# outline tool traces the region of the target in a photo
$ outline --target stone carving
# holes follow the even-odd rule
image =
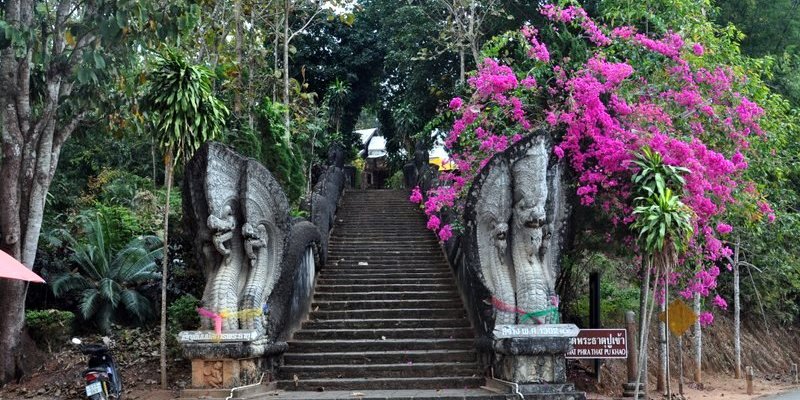
[[[485,240],[478,240],[477,245],[485,284],[499,301],[505,304],[515,304],[513,268],[508,252],[509,234],[509,223],[511,216],[512,204],[511,177],[507,162],[500,159],[494,167],[489,170],[483,184],[483,191],[494,194],[490,196],[484,196],[483,201],[476,203],[476,236]],[[513,309],[500,308],[497,312],[495,324],[516,324],[516,314]]]
[[[495,313],[494,324],[536,324],[557,322],[557,299],[555,289],[555,280],[558,274],[561,250],[564,242],[564,229],[569,212],[562,190],[561,165],[553,154],[549,135],[542,130],[515,144],[505,152],[495,156],[478,175],[468,197],[465,218],[467,226],[467,247],[476,247],[477,251],[465,251],[469,265],[478,270],[478,275],[491,294]]]
[[[213,361],[209,362],[205,362],[203,369],[203,376],[204,384],[208,387],[214,388],[218,388],[222,387],[223,383],[223,363],[220,361]]]
[[[280,274],[290,228],[288,201],[278,183],[264,167],[255,161],[240,156],[225,146],[217,143],[208,143],[201,149],[188,166],[185,193],[185,201],[187,224],[194,233],[195,248],[202,249],[200,256],[207,282],[202,301],[204,307],[214,313],[223,316],[222,330],[248,329],[257,331],[259,336],[266,335],[266,320],[260,313]],[[203,329],[213,329],[212,319],[203,319]]]

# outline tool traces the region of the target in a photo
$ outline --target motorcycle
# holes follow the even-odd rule
[[[108,348],[108,344],[83,344],[81,340],[73,337],[72,342],[82,353],[89,356],[88,367],[83,373],[85,380],[85,388],[87,397],[92,400],[100,400],[121,399],[122,387],[122,381],[119,375],[116,363],[113,358]]]

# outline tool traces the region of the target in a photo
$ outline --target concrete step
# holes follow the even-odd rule
[[[295,374],[302,380],[306,379],[345,378],[359,378],[363,377],[374,378],[394,378],[452,376],[469,376],[477,370],[477,363],[440,362],[436,363],[417,363],[411,362],[396,364],[377,364],[355,365],[346,364],[328,365],[286,365],[280,370],[279,378],[291,380]]]
[[[483,378],[479,377],[439,376],[441,377],[422,378],[418,377],[408,378],[395,377],[391,378],[362,378],[340,379],[305,379],[294,382],[290,380],[277,382],[280,389],[297,390],[323,391],[344,390],[352,391],[357,390],[366,390],[407,389],[411,388],[418,389],[439,389],[456,388],[460,389],[469,388],[477,388],[483,383]],[[416,400],[416,397],[407,397],[406,399],[414,398]]]
[[[390,309],[431,308],[429,309],[462,309],[462,305],[460,299],[438,299],[416,300],[365,300],[343,301],[314,301],[311,307],[313,311],[359,310]]]
[[[411,338],[418,339],[443,338],[474,338],[474,332],[469,328],[459,327],[455,328],[449,327],[435,327],[431,328],[402,328],[380,329],[312,329],[297,331],[294,335],[294,339],[299,340],[348,340],[371,339],[375,340],[396,339],[407,339]]]
[[[352,292],[362,292],[375,291],[388,292],[399,291],[397,292],[406,291],[412,289],[416,291],[452,291],[456,289],[454,283],[449,283],[447,284],[418,284],[413,286],[402,284],[384,284],[368,285],[364,284],[360,285],[316,285],[316,291],[321,292],[331,292],[335,293]]]
[[[407,291],[405,292],[356,292],[332,293],[316,292],[314,296],[314,301],[347,301],[370,300],[390,300],[394,301],[403,300],[416,300],[437,299],[460,300],[458,293],[454,291],[449,292],[445,291],[425,292]]]
[[[438,272],[449,271],[450,267],[446,262],[438,260],[433,261],[429,260],[414,260],[399,262],[396,260],[388,260],[380,262],[370,261],[348,260],[342,261],[329,258],[327,263],[322,270],[340,269],[363,270],[385,270],[383,271],[368,271],[372,273],[389,272],[403,272],[413,270],[426,270],[429,272]]]
[[[384,275],[409,273],[410,274],[437,274],[446,273],[451,275],[449,266],[444,265],[430,266],[413,266],[401,268],[394,266],[391,268],[370,268],[370,266],[343,266],[327,265],[321,269],[322,276],[338,274]]]
[[[387,277],[383,276],[376,277],[374,276],[358,278],[347,278],[329,277],[326,276],[318,278],[317,285],[344,285],[348,284],[355,285],[384,285],[397,284],[412,285],[435,284],[448,284],[453,283],[453,277],[438,277],[432,278],[428,277],[412,278]]]
[[[310,353],[329,352],[333,349],[342,352],[363,352],[396,351],[441,350],[467,350],[474,351],[474,338],[466,339],[456,338],[454,339],[445,338],[441,339],[430,339],[422,341],[414,339],[358,340],[292,340],[288,342],[289,348],[289,353]]]
[[[461,350],[429,350],[425,351],[389,351],[342,353],[337,352],[321,353],[288,353],[283,355],[285,364],[302,365],[318,365],[341,364],[361,365],[376,364],[402,364],[448,362],[453,363],[475,363],[477,358],[475,351]]]
[[[318,329],[377,329],[400,328],[412,328],[455,327],[470,328],[469,320],[463,319],[371,319],[361,320],[345,319],[341,320],[305,321],[302,325],[303,329],[313,330]]]
[[[414,272],[410,271],[398,271],[374,270],[370,272],[364,272],[364,270],[357,270],[351,273],[323,269],[318,279],[373,279],[377,278],[394,279],[433,279],[442,278],[453,279],[453,275],[448,271],[432,271],[426,270]]]
[[[416,308],[412,309],[384,309],[362,310],[321,311],[311,311],[309,320],[351,319],[380,319],[384,318],[388,319],[409,318],[465,318],[466,316],[464,309],[441,309]]]
[[[425,389],[405,390],[401,389],[387,390],[330,390],[326,389],[322,391],[288,391],[280,390],[264,391],[257,395],[235,397],[234,400],[266,399],[285,400],[403,400],[413,399],[418,400],[518,400],[519,396],[499,394],[478,388],[459,388],[455,389]]]

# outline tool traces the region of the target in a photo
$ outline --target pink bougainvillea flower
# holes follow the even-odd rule
[[[412,203],[418,204],[422,202],[423,198],[423,196],[419,187],[420,186],[416,186],[412,191],[412,192],[409,199]]]
[[[450,102],[448,107],[452,110],[457,110],[461,108],[463,104],[463,100],[459,97],[454,97]]]
[[[714,318],[713,314],[709,312],[701,312],[699,316],[698,317],[699,322],[704,326],[709,326],[713,324]]]
[[[427,225],[427,229],[432,230],[436,230],[439,228],[440,224],[441,223],[439,218],[435,215],[431,215],[428,220]]]
[[[449,240],[452,236],[452,230],[450,225],[446,223],[438,233],[439,239],[444,242],[445,241]]]
[[[726,310],[727,310],[728,305],[726,301],[721,296],[717,295],[716,295],[713,300],[713,304],[721,309]]]

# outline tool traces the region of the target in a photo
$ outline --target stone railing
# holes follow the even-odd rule
[[[311,221],[292,217],[284,191],[267,169],[254,160],[242,157],[226,146],[218,143],[206,143],[187,165],[183,191],[184,220],[193,241],[197,264],[202,268],[206,281],[200,311],[202,324],[197,331],[181,332],[179,337],[185,357],[192,360],[192,386],[198,388],[228,388],[257,381],[262,374],[272,369],[275,357],[288,349],[286,341],[306,316],[312,296],[317,268],[324,264],[327,253],[327,238],[344,184],[344,173],[340,165],[327,167],[311,195]]]

